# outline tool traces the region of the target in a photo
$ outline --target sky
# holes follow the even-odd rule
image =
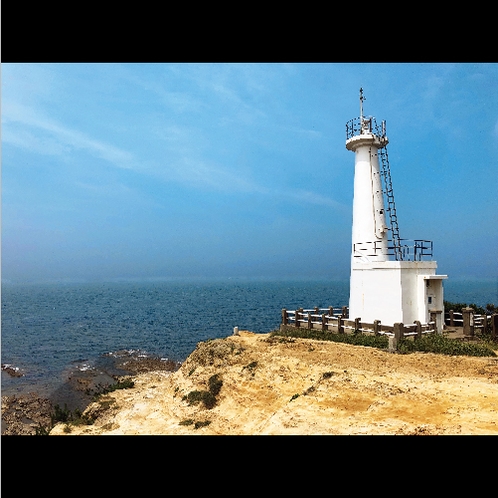
[[[365,89],[364,114],[386,122],[391,173],[401,238],[432,240],[439,273],[454,278],[498,278],[498,64],[253,63],[73,64],[25,64],[5,63],[1,65],[2,238],[1,242],[2,282],[149,280],[175,278],[250,278],[348,279],[350,268],[354,154],[345,148],[347,120],[359,116],[359,88]]]

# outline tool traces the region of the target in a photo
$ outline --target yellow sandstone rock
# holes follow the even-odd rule
[[[239,335],[200,343],[178,371],[174,373],[159,371],[136,375],[134,388],[112,392],[87,409],[97,417],[93,425],[66,426],[59,423],[50,434],[122,434],[161,435],[196,434],[200,435],[305,434],[498,434],[498,358],[454,357],[424,353],[404,355],[392,354],[378,349],[316,340],[286,338],[240,331]],[[210,390],[210,380],[215,374],[222,383],[213,408],[208,409],[203,402],[189,403],[189,399],[199,399]]]

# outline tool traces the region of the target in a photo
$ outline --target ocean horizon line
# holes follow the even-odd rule
[[[70,277],[33,279],[17,279],[1,278],[1,285],[46,284],[75,284],[98,283],[113,283],[128,282],[133,283],[199,281],[273,281],[277,282],[281,281],[316,282],[342,282],[349,281],[350,276],[332,276],[296,275],[284,276],[280,275],[232,276],[210,276],[196,275],[194,276],[165,276],[143,277],[114,277],[92,278],[74,278]],[[469,275],[452,276],[448,275],[448,280],[444,283],[451,282],[481,282],[490,283],[494,282],[498,283],[498,275],[491,277],[485,277]]]
[[[281,276],[231,276],[227,277],[223,276],[173,276],[171,277],[123,277],[96,279],[74,279],[70,278],[52,279],[21,280],[5,279],[0,280],[2,285],[41,285],[74,284],[102,284],[125,283],[149,283],[176,282],[180,283],[187,282],[235,282],[239,281],[244,282],[322,282],[349,282],[349,276],[345,277]]]

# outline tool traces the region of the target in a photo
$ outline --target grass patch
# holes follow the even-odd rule
[[[179,422],[179,425],[183,426],[187,426],[195,424],[193,419],[186,419]]]
[[[398,345],[398,351],[402,353],[421,352],[428,352],[447,355],[457,355],[487,357],[493,357],[497,356],[494,350],[497,347],[490,341],[486,342],[482,341],[478,344],[451,339],[439,334],[428,334],[417,340],[403,339]],[[289,327],[284,327],[280,330],[276,330],[271,333],[275,336],[292,337],[338,342],[354,345],[358,345],[383,349],[387,349],[388,345],[388,337],[384,335],[379,336],[362,334],[341,334],[313,329],[309,329]]]
[[[68,410],[66,403],[62,409],[59,405],[55,405],[53,413],[51,415],[51,424],[48,432],[58,423],[64,423],[65,425],[64,432],[68,432],[69,425],[91,425],[93,422],[93,420],[87,417],[82,414],[81,410],[77,409],[73,410],[75,411]]]
[[[295,342],[295,338],[288,336],[281,336],[280,333],[280,329],[279,331],[278,329],[271,332],[269,337],[266,339],[264,341],[272,345],[274,344],[285,343],[291,343]]]
[[[92,425],[100,413],[109,409],[116,400],[110,399],[101,400],[103,395],[121,389],[126,389],[134,387],[134,382],[129,378],[124,378],[111,385],[106,385],[98,384],[95,390],[91,391],[87,391],[87,394],[93,394],[93,401],[98,401],[100,405],[99,409],[94,414],[84,414],[78,409],[71,411],[65,403],[63,409],[58,405],[54,406],[51,416],[51,420],[50,427],[46,428],[41,427],[36,430],[36,435],[47,435],[57,423],[65,423],[64,432],[66,433],[70,432],[71,426],[80,425]]]
[[[130,378],[125,378],[120,380],[113,384],[107,385],[98,384],[93,394],[93,401],[97,400],[101,396],[117,390],[133,388],[134,386],[134,381]]]
[[[329,331],[323,331],[314,329],[310,329],[289,327],[284,327],[280,330],[276,330],[272,332],[272,336],[286,337],[287,338],[291,337],[329,341],[345,343],[355,345],[380,348],[384,349],[388,347],[388,338],[382,335],[378,336],[362,334],[343,334],[333,333]]]
[[[210,425],[211,421],[207,420],[203,421],[195,421],[192,419],[186,419],[179,422],[179,425],[184,426],[194,426],[194,429],[197,429]]]
[[[188,393],[183,399],[190,405],[196,405],[202,402],[206,408],[209,409],[213,408],[216,404],[216,398],[211,392],[203,390],[195,390]]]
[[[72,412],[67,408],[67,404],[65,404],[63,410],[57,403],[54,407],[54,411],[51,417],[52,426],[59,422],[65,423],[72,419],[73,417]]]
[[[208,383],[209,392],[214,396],[217,396],[219,393],[223,384],[223,382],[219,376],[219,374],[215,374],[209,378]]]
[[[483,344],[478,344],[451,339],[439,334],[429,334],[415,341],[404,339],[398,344],[398,351],[402,353],[408,353],[417,351],[422,352],[428,352],[447,355],[458,356],[456,355],[483,357],[497,356],[495,352],[488,346]]]
[[[196,421],[194,424],[194,429],[197,429],[210,425],[211,421],[207,420],[203,421]]]
[[[39,425],[36,429],[35,427],[35,435],[38,436],[48,436],[50,432],[51,428],[48,428],[39,423]]]
[[[243,370],[247,369],[251,374],[252,377],[256,376],[255,375],[255,370],[258,365],[258,361],[254,361],[248,364],[249,365],[244,366],[242,370]]]
[[[210,409],[216,405],[217,401],[216,397],[219,393],[222,387],[223,383],[222,379],[220,378],[219,374],[213,374],[208,380],[208,390],[195,390],[190,392],[185,396],[183,396],[183,400],[188,402],[189,405],[195,405],[200,403],[204,404],[205,408]]]

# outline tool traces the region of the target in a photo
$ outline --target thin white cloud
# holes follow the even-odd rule
[[[329,197],[323,195],[317,192],[296,188],[297,189],[289,188],[282,188],[280,189],[268,189],[267,193],[281,199],[285,202],[296,202],[300,204],[310,204],[337,209],[344,209],[344,205]]]
[[[28,148],[40,153],[59,155],[67,154],[76,149],[84,150],[93,155],[109,162],[117,167],[131,169],[134,163],[132,154],[112,145],[93,138],[83,133],[64,126],[50,119],[37,114],[34,110],[21,104],[7,103],[3,107],[2,115],[3,127],[2,141],[19,147]]]
[[[134,190],[127,186],[122,183],[118,183],[114,182],[112,184],[106,183],[93,183],[78,181],[74,183],[78,187],[94,194],[108,197],[108,196],[112,195],[112,196],[124,194],[130,194]]]
[[[154,176],[158,176],[164,181],[174,181],[198,189],[207,189],[230,193],[244,192],[247,193],[267,193],[268,190],[249,179],[224,166],[206,160],[193,158],[192,156],[185,155],[179,159],[149,170]]]
[[[10,144],[22,149],[26,149],[32,152],[44,155],[51,155],[60,156],[69,153],[69,147],[65,145],[58,140],[50,136],[41,136],[32,132],[31,130],[23,129],[14,129],[11,127],[5,127],[4,125],[2,132],[2,142],[6,144]]]
[[[318,193],[310,191],[297,189],[299,190],[290,191],[283,194],[299,201],[312,204],[325,206],[337,208],[342,206],[341,204],[334,200],[328,197],[326,197]]]
[[[196,189],[217,191],[230,194],[253,194],[265,196],[271,196],[287,202],[297,202],[301,204],[312,204],[340,209],[345,206],[329,197],[323,195],[317,192],[296,188],[276,188],[271,185],[263,185],[251,179],[240,174],[233,169],[203,160],[196,160],[190,157],[184,156],[180,161],[165,164],[160,168],[151,169],[152,174],[167,182],[177,182]]]
[[[321,131],[319,131],[312,129],[308,129],[293,127],[294,128],[285,127],[281,127],[281,128],[298,134],[303,136],[307,139],[317,139],[322,138],[323,135]]]

